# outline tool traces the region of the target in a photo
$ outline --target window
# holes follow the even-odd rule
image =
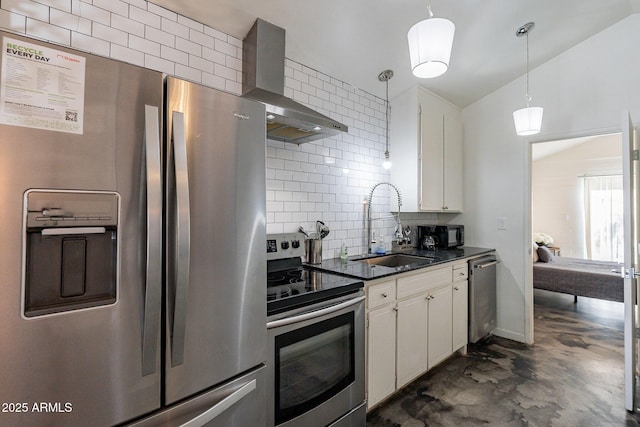
[[[623,184],[621,175],[606,175],[602,176],[584,176],[584,183],[585,239],[588,259],[622,262],[624,257],[623,204]]]

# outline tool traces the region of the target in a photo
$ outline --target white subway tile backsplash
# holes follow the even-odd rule
[[[149,12],[145,9],[133,6],[130,6],[129,14],[129,18],[135,21],[143,24],[149,26],[159,29],[161,24],[161,18],[159,15]]]
[[[115,59],[143,67],[144,65],[144,55],[140,52],[136,50],[115,44],[111,44],[110,56]]]
[[[22,15],[3,10],[0,10],[0,27],[7,30],[19,33],[24,33],[26,30],[26,16]]]
[[[129,5],[121,0],[93,0],[92,3],[94,6],[111,12],[123,16],[129,16]]]
[[[147,10],[150,12],[173,21],[177,21],[177,17],[178,15],[176,13],[162,7],[161,7],[149,2],[147,2]]]
[[[111,21],[111,25],[112,27],[125,32],[130,35],[134,35],[140,37],[144,37],[145,31],[145,26],[144,24],[126,17],[116,14],[112,14]]]
[[[204,34],[204,29],[198,30],[191,28],[189,34],[189,40],[200,45],[207,48],[212,49],[214,45],[214,37]]]
[[[231,45],[236,47],[237,48],[237,52],[238,54],[241,52],[243,44],[243,41],[234,37],[229,35],[227,38],[227,42]],[[241,60],[241,56],[240,54],[240,58]]]
[[[74,1],[72,4],[72,14],[77,15],[90,20],[95,23],[100,23],[104,25],[110,25],[111,15],[109,11],[94,6],[83,1]]]
[[[221,90],[226,90],[226,80],[223,78],[209,73],[203,72],[202,78],[202,82],[204,85],[212,87]]]
[[[294,69],[293,76],[294,79],[303,83],[309,84],[309,75],[305,73],[304,73],[302,69]]]
[[[276,169],[275,174],[275,179],[284,181],[287,180],[295,180],[294,176],[294,172],[289,171],[280,169]]]
[[[146,9],[147,5],[147,1],[145,0],[123,0],[124,2],[129,4],[131,6],[138,7],[136,8]]]
[[[206,34],[216,39],[218,39],[225,42],[229,39],[228,35],[222,32],[207,26],[205,26],[204,30],[205,34]]]
[[[227,55],[223,54],[225,53],[215,51],[214,49],[204,46],[203,47],[203,58],[204,58],[214,63],[219,64],[225,64]]]
[[[241,73],[240,75],[236,75],[236,77],[237,81],[225,80],[225,90],[230,93],[232,93],[238,95],[238,96],[242,94]]]
[[[161,58],[186,66],[188,66],[189,62],[189,55],[183,51],[166,46],[161,46]]]
[[[242,57],[238,55],[238,48],[231,44],[219,39],[214,39],[214,49],[217,51],[237,58]]]
[[[213,74],[214,64],[211,62],[194,55],[189,55],[189,65],[194,68],[209,74]]]
[[[71,12],[71,0],[36,0],[37,2],[50,7],[53,9],[55,9],[69,13]]]
[[[85,18],[60,10],[51,8],[50,13],[50,23],[53,25],[65,28],[77,32],[82,33],[86,35],[90,35],[92,30],[92,22]]]
[[[145,39],[158,43],[161,45],[171,47],[175,47],[175,37],[173,34],[167,33],[159,29],[150,26],[146,26],[145,31]]]
[[[199,70],[183,65],[179,63],[175,63],[175,74],[177,77],[192,81],[198,83],[200,83],[202,79],[202,72]]]
[[[181,15],[178,15],[177,19],[178,21],[177,22],[201,33],[204,31],[204,25],[201,23]]]
[[[145,57],[145,67],[171,75],[175,75],[175,64],[171,61],[160,58],[152,55],[146,54]]]
[[[159,57],[160,55],[160,44],[156,42],[132,35],[129,35],[129,43],[128,47],[137,51]]]
[[[236,78],[236,71],[225,66],[217,63],[214,66],[214,74],[224,78],[228,80],[235,80]]]
[[[188,26],[179,23],[172,19],[169,19],[165,17],[162,17],[161,22],[161,30],[186,39],[189,37],[190,29]]]
[[[94,54],[104,56],[109,56],[111,52],[111,44],[107,41],[102,40],[88,35],[76,32],[72,32],[71,37],[71,46],[74,48],[93,53]]]
[[[26,25],[26,33],[37,38],[53,42],[59,44],[69,46],[71,38],[71,31],[67,29],[49,24],[35,19],[27,18]]]
[[[191,56],[202,57],[202,46],[199,44],[185,39],[180,37],[176,37],[175,44],[176,49],[183,51]]]
[[[227,67],[237,71],[242,71],[242,60],[228,55],[226,55],[225,62],[225,64]]]
[[[1,6],[4,10],[22,15],[37,20],[45,22],[49,22],[49,7],[43,4],[31,1],[15,0],[2,0]]]
[[[119,44],[123,46],[127,46],[128,42],[128,34],[124,31],[119,30],[113,27],[106,26],[102,24],[98,23],[94,23],[92,27],[92,36],[99,39],[112,43]]]

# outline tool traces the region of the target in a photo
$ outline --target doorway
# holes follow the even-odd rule
[[[621,134],[617,133],[536,143],[532,143],[531,172],[531,215],[532,239],[549,248],[553,255],[572,258],[623,262],[623,240],[622,159]]]

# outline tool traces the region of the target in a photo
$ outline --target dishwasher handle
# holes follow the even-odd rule
[[[497,260],[494,260],[486,263],[474,265],[474,268],[479,269],[483,269],[497,264],[501,262]]]

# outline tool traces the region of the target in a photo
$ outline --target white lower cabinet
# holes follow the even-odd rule
[[[430,369],[452,354],[453,350],[452,343],[452,326],[453,322],[452,313],[452,291],[451,284],[434,290],[428,296],[429,307],[428,310],[428,364],[427,368]]]
[[[468,340],[468,283],[465,279],[464,281],[454,282],[453,287],[453,349],[456,350],[464,348],[465,353]]]
[[[401,275],[393,280],[377,281],[367,285],[367,407],[372,408],[395,392],[445,359],[460,348],[466,349],[467,339],[467,324],[466,277],[457,277],[465,263],[450,263]]]
[[[371,407],[384,399],[395,391],[396,387],[395,383],[396,377],[396,353],[395,348],[396,326],[396,308],[392,305],[369,311],[367,316],[368,322],[367,339],[368,343],[367,366],[367,375],[368,407]]]
[[[428,354],[427,347],[427,325],[428,301],[425,295],[422,294],[402,301],[397,302],[397,345],[396,350],[397,382],[396,386],[399,388],[405,385],[417,377],[427,369],[427,360]]]

